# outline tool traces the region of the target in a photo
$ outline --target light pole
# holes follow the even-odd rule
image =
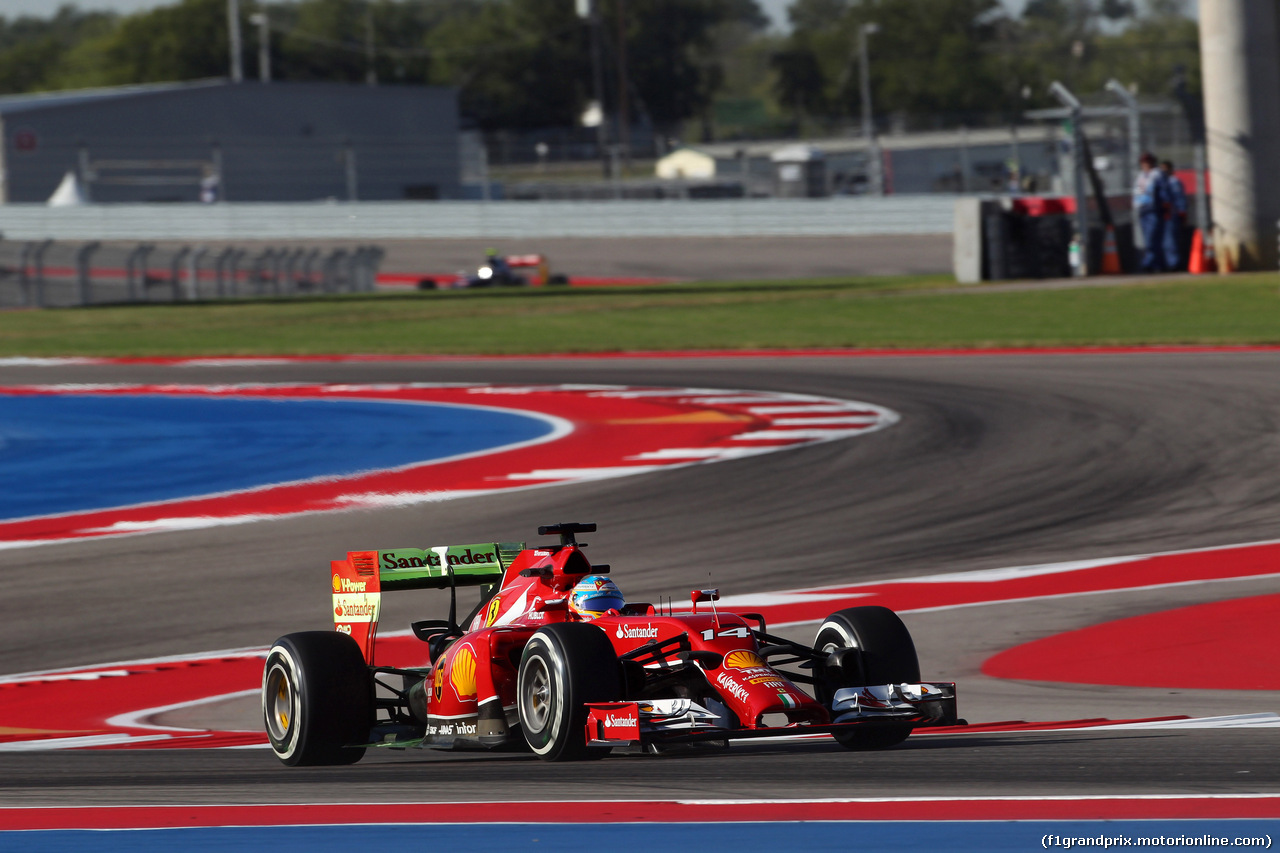
[[[1069,109],[1073,131],[1072,138],[1073,182],[1076,201],[1076,219],[1077,243],[1080,261],[1076,267],[1074,275],[1087,275],[1087,251],[1089,235],[1088,224],[1087,197],[1084,184],[1084,134],[1081,102],[1061,82],[1053,81],[1050,87],[1050,93],[1061,103]],[[1104,198],[1099,203],[1106,203]]]
[[[596,140],[603,171],[607,178],[611,173],[611,166],[608,154],[608,131],[605,114],[603,75],[601,52],[601,18],[597,0],[575,0],[577,14],[586,21],[589,28],[593,97],[599,113],[596,125]]]
[[[233,83],[240,83],[243,79],[242,50],[240,23],[239,4],[238,0],[227,0],[227,8],[229,35],[230,61],[231,78]]]
[[[868,161],[868,190],[870,194],[883,195],[884,190],[880,149],[875,132],[871,99],[868,45],[868,36],[880,32],[878,23],[863,23],[858,30],[860,66],[860,79],[862,110],[863,136],[867,143]]]
[[[1130,91],[1116,79],[1112,78],[1105,85],[1106,90],[1117,96],[1127,109],[1128,128],[1127,132],[1129,153],[1125,169],[1123,173],[1126,183],[1126,188],[1132,187],[1135,178],[1134,171],[1142,152],[1140,133],[1140,107],[1136,99]]]
[[[366,74],[366,84],[370,86],[377,86],[375,35],[373,17],[373,8],[370,4],[365,10],[365,23],[366,37],[365,41],[367,69]]]
[[[264,11],[250,16],[250,21],[259,27],[259,77],[261,82],[266,83],[271,82],[270,55],[270,26],[268,16]]]

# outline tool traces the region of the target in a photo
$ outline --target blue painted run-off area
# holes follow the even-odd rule
[[[527,415],[467,407],[345,399],[314,400],[102,395],[0,396],[0,520],[92,510],[242,490],[305,479],[348,475],[494,449],[544,436],[554,428],[547,421]]]
[[[613,850],[723,851],[738,853],[801,851],[808,853],[849,853],[862,850],[889,853],[1027,853],[1041,849],[1089,851],[1126,849],[1123,839],[1130,839],[1129,850],[1212,850],[1267,849],[1232,845],[1234,839],[1267,837],[1280,842],[1280,820],[1104,821],[826,822],[529,825],[375,825],[304,827],[247,827],[106,831],[60,830],[0,833],[0,848],[9,853],[125,853],[161,853],[235,850],[280,853],[349,853],[354,850],[513,851],[554,851],[558,853],[596,853]],[[1185,843],[1206,836],[1229,841],[1226,845]],[[1161,845],[1131,846],[1143,839],[1170,839]],[[1065,845],[1066,840],[1087,839],[1094,843]],[[1059,843],[1042,846],[1047,835],[1056,837]]]

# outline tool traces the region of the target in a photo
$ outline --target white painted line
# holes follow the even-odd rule
[[[504,490],[494,489],[474,489],[470,490],[449,490],[418,492],[372,493],[342,495],[335,498],[336,503],[352,508],[374,508],[408,506],[424,503],[432,503],[477,496],[489,495]]]
[[[764,415],[781,414],[820,413],[866,413],[870,407],[852,402],[845,403],[832,402],[801,405],[772,405],[751,407],[749,411],[753,414]]]
[[[786,418],[773,419],[770,423],[774,426],[813,426],[825,424],[871,424],[879,421],[880,415],[858,415],[822,417]]]
[[[29,357],[7,357],[0,359],[0,367],[17,366],[58,366],[96,364],[103,363],[103,359],[83,357],[53,357],[49,358]]]
[[[162,518],[139,522],[121,521],[104,527],[80,529],[79,534],[145,533],[150,532],[185,531],[279,519],[279,515],[265,514],[246,514],[238,516],[207,516]]]
[[[725,389],[694,388],[634,389],[636,390],[618,389],[597,392],[590,395],[596,397],[624,399],[637,399],[650,397],[661,398],[665,397],[680,398],[720,394],[725,394]]]
[[[105,720],[105,725],[118,728],[143,728],[169,732],[190,733],[206,733],[212,730],[183,727],[168,726],[147,722],[148,718],[173,711],[192,707],[196,707],[251,696],[258,696],[262,693],[260,688],[239,691],[144,709],[114,716]],[[245,730],[219,730],[239,733]],[[252,733],[259,733],[256,728]]]
[[[764,393],[759,394],[715,397],[696,397],[684,398],[684,402],[702,405],[726,405],[757,404],[766,403],[777,399],[775,395]]]
[[[959,796],[884,797],[800,799],[724,799],[678,800],[673,801],[683,805],[809,804],[904,803],[993,802],[1074,802],[1152,800],[1256,799],[1280,799],[1280,794],[1272,793],[1190,793],[1186,794],[1109,794],[1057,795]]]
[[[908,797],[696,799],[576,799],[572,801],[585,805],[628,805],[672,802],[679,805],[698,806],[704,805],[723,806],[748,805],[835,804],[1037,802],[1152,801],[1251,800],[1280,799],[1278,793],[1178,793],[1174,794],[1131,794],[926,796]],[[376,806],[438,806],[445,808],[462,805],[561,804],[566,800],[531,798],[517,801],[469,800],[438,801],[405,800],[387,800],[378,802]],[[370,807],[371,803],[354,801],[322,802],[274,802],[233,804],[235,808],[248,810],[315,807]],[[228,808],[226,804],[123,803],[110,806],[112,809],[185,810],[195,811]],[[0,812],[7,811],[56,808],[60,811],[102,808],[97,805],[70,803],[56,806],[0,805]]]
[[[1147,559],[1141,556],[1072,561],[1016,567],[949,573],[913,578],[903,578],[896,582],[928,584],[934,583],[973,582],[997,582],[1053,574],[1066,573],[1112,565],[1118,565]]]
[[[529,472],[509,474],[495,479],[520,480],[596,480],[628,476],[662,470],[668,466],[651,465],[647,466],[623,466],[591,468],[541,469]]]
[[[73,749],[104,746],[117,746],[132,743],[139,743],[170,739],[172,735],[164,734],[141,736],[122,734],[104,734],[99,735],[58,738],[50,738],[0,743],[0,752],[17,752],[62,749]]]
[[[782,430],[764,430],[739,434],[732,437],[736,441],[803,439],[816,440],[836,438],[855,435],[863,431],[862,429],[784,429]]]
[[[1280,727],[1280,715],[1270,712],[1160,721],[1134,722],[1089,727],[1095,729],[1188,729],[1254,727]]]
[[[766,454],[774,451],[774,448],[762,447],[735,447],[731,448],[690,448],[682,449],[676,448],[645,452],[625,458],[629,461],[650,461],[700,459],[727,460]]]

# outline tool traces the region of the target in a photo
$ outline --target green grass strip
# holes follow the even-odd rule
[[[962,291],[944,276],[677,285],[645,288],[539,289],[431,292],[173,305],[161,304],[0,312],[0,356],[158,356],[368,353],[514,354],[703,349],[842,347],[908,348],[1280,343],[1280,275],[1259,274],[1106,287],[994,292]]]

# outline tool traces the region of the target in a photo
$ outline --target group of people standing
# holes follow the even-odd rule
[[[1141,267],[1143,272],[1179,271],[1186,268],[1185,240],[1187,216],[1187,195],[1185,187],[1174,171],[1173,163],[1167,160],[1159,162],[1153,153],[1147,152],[1141,156],[1133,193],[1133,207],[1135,216],[1142,233],[1144,245]]]

